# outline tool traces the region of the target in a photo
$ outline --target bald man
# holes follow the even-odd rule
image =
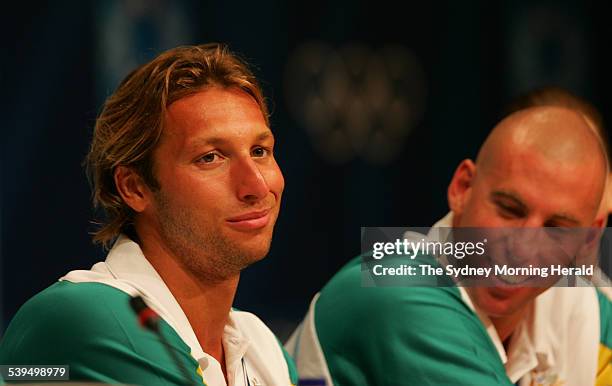
[[[592,288],[569,288],[543,293],[553,282],[537,287],[461,287],[451,282],[447,287],[405,287],[362,288],[361,255],[341,269],[313,300],[307,315],[286,346],[296,359],[300,377],[329,385],[549,385],[582,386],[594,384],[597,368],[597,351],[600,335],[610,333],[600,327],[600,320],[609,320],[610,304]],[[575,228],[595,226],[597,210],[603,193],[607,170],[606,158],[600,141],[581,114],[560,107],[539,107],[522,110],[509,116],[496,126],[481,148],[475,163],[467,158],[459,165],[448,188],[448,202],[451,212],[433,227],[521,228],[548,227]]]
[[[542,106],[551,106],[564,107],[578,112],[582,114],[591,127],[599,136],[608,157],[609,165],[612,165],[612,160],[610,156],[610,145],[608,139],[608,134],[604,126],[603,119],[599,111],[589,102],[563,88],[552,86],[548,86],[533,90],[518,97],[511,102],[507,108],[507,115],[528,108]],[[602,227],[606,227],[608,215],[612,212],[612,173],[609,173],[604,196],[601,202],[597,217],[601,221]]]

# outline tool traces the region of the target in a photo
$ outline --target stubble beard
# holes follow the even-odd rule
[[[155,197],[162,240],[170,251],[186,269],[200,280],[208,282],[221,282],[236,276],[246,267],[262,259],[267,255],[270,245],[270,239],[266,245],[256,251],[249,250],[223,235],[219,230],[212,227],[203,227],[194,220],[195,216],[191,210],[173,204],[161,190],[155,193]]]

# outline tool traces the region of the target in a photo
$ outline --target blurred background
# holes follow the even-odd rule
[[[106,254],[91,242],[91,194],[82,166],[98,110],[126,74],[164,50],[178,45],[222,41],[253,64],[272,106],[272,127],[277,139],[276,155],[287,182],[270,257],[246,270],[242,277],[235,306],[258,314],[284,340],[304,315],[311,298],[342,265],[359,253],[360,226],[429,226],[447,212],[446,186],[460,159],[475,156],[477,149],[513,97],[539,86],[558,85],[592,101],[608,123],[612,115],[610,41],[612,30],[605,2],[565,1],[436,1],[399,4],[389,0],[350,0],[296,2],[131,0],[15,2],[2,18],[1,98],[2,144],[1,178],[0,335],[22,303],[72,269],[87,269]]]

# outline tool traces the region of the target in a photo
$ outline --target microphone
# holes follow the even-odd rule
[[[130,299],[130,304],[133,311],[137,314],[139,321],[140,325],[154,332],[159,332],[159,316],[150,308],[146,304],[141,296],[136,296],[131,298]]]
[[[182,362],[178,358],[176,353],[161,332],[159,328],[159,322],[160,318],[159,315],[146,304],[141,296],[130,297],[129,303],[132,309],[138,317],[139,323],[140,325],[156,334],[164,346],[175,366],[179,368],[184,379],[183,382],[187,385],[196,385],[198,384],[191,380],[189,373]]]

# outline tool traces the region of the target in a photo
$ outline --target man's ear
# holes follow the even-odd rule
[[[458,217],[463,211],[465,204],[469,198],[473,182],[476,172],[476,165],[469,159],[464,159],[457,168],[448,187],[447,193],[447,197],[450,209]]]
[[[593,228],[599,229],[600,228],[605,228],[606,224],[606,219],[608,215],[608,212],[605,212],[604,216],[598,216],[593,222],[590,227]]]
[[[126,204],[132,208],[135,212],[139,213],[145,210],[150,203],[151,199],[151,192],[145,182],[135,170],[129,167],[123,166],[118,166],[115,170],[114,175],[114,179],[117,190],[119,194]]]

